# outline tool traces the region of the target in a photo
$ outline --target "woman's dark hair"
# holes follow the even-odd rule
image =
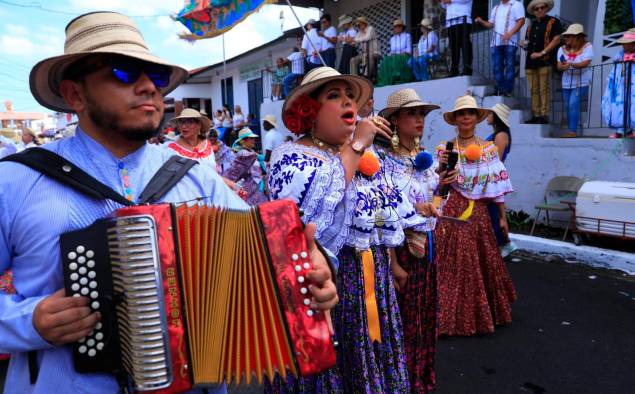
[[[493,118],[493,126],[495,134],[499,133],[500,132],[505,132],[510,135],[510,129],[500,118],[497,114],[492,112]]]

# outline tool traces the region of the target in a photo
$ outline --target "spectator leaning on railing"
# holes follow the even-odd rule
[[[428,62],[438,60],[439,58],[439,40],[437,34],[433,30],[432,23],[428,18],[423,18],[420,24],[420,28],[422,34],[416,48],[416,52],[414,56],[409,59],[408,64],[411,68],[414,76],[417,81],[424,81],[430,79]]]
[[[533,0],[528,5],[527,12],[534,17],[528,26],[523,44],[527,52],[526,63],[525,67],[527,79],[531,93],[532,118],[525,123],[547,124],[549,111],[551,70],[555,66],[557,49],[560,44],[560,35],[562,31],[562,25],[558,19],[547,14],[554,6],[553,0]]]
[[[307,62],[307,72],[314,68],[321,66],[321,63],[319,53],[322,49],[321,45],[322,43],[321,37],[318,34],[318,30],[315,28],[316,22],[314,19],[310,19],[305,25],[306,33],[302,40],[302,49],[306,58]]]
[[[582,100],[586,99],[592,74],[591,68],[589,66],[593,58],[593,49],[591,43],[587,41],[583,25],[579,24],[572,24],[562,35],[565,40],[565,45],[558,50],[558,62],[557,66],[559,71],[563,72],[562,79],[562,84],[563,104],[567,111],[568,131],[563,134],[563,137],[568,138],[577,137],[577,130],[580,116],[581,104]]]
[[[299,48],[294,47],[292,52],[287,58],[287,59],[291,65],[291,72],[285,76],[283,80],[284,96],[288,96],[289,92],[296,86],[297,80],[303,76],[305,72],[304,67],[304,57]]]
[[[380,65],[377,86],[384,86],[411,82],[413,78],[411,70],[407,64],[412,52],[412,38],[410,34],[404,31],[406,26],[402,19],[397,19],[393,22],[394,34],[390,40],[390,51],[389,55],[384,57]]]
[[[365,17],[361,16],[356,19],[356,23],[358,27],[358,33],[354,40],[358,45],[358,54],[351,59],[350,68],[351,75],[356,75],[360,74],[370,79],[374,79],[377,61],[379,54],[377,35],[373,27],[369,25]]]
[[[276,69],[267,68],[267,71],[272,74],[271,90],[272,100],[278,100],[284,98],[282,86],[284,78],[291,72],[288,62],[281,58],[276,59]]]
[[[608,81],[602,99],[602,113],[604,122],[610,127],[616,129],[616,132],[610,135],[609,138],[620,138],[624,136],[631,138],[635,138],[635,107],[633,104],[633,97],[635,94],[635,67],[633,63],[635,62],[635,28],[631,28],[619,39],[615,42],[622,45],[622,49],[612,58],[614,64],[608,76]],[[628,119],[624,119],[625,112],[629,115]]]
[[[337,31],[335,27],[331,25],[331,16],[328,14],[324,14],[320,20],[322,30],[317,32],[321,39],[321,51],[320,53],[326,65],[330,67],[335,67],[336,54],[335,51],[335,45],[337,41]]]
[[[515,0],[502,0],[498,5],[493,8],[488,22],[479,17],[475,19],[476,22],[489,29],[494,29],[494,32],[491,45],[491,53],[493,69],[493,73],[496,81],[497,95],[511,96],[514,87],[515,69],[515,61],[517,49],[520,41],[519,36],[519,32],[525,22],[525,14],[522,2]]]
[[[350,74],[350,62],[353,57],[356,56],[357,52],[355,45],[355,38],[357,35],[357,31],[352,25],[353,20],[351,16],[343,15],[339,17],[339,22],[338,27],[341,31],[338,37],[338,41],[342,44],[342,50],[338,70],[342,74]]]
[[[441,5],[446,11],[446,26],[449,39],[451,58],[451,67],[450,76],[459,76],[459,66],[462,52],[463,60],[463,75],[472,75],[472,44],[471,40],[472,24],[472,19],[471,17],[473,0],[441,0]]]

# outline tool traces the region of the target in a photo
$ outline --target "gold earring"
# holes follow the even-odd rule
[[[393,134],[391,138],[391,144],[394,151],[398,151],[400,142],[399,138],[398,133],[397,127],[394,128]]]
[[[420,137],[416,137],[415,136],[414,141],[415,145],[414,148],[417,152],[420,148]]]

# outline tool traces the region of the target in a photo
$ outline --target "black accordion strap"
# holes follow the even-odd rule
[[[158,201],[177,184],[194,165],[199,163],[194,160],[175,155],[170,158],[155,174],[139,197],[138,204],[151,204]]]
[[[133,205],[133,203],[100,182],[69,161],[57,154],[44,148],[35,147],[30,148],[18,153],[7,156],[0,161],[8,161],[20,163],[40,172],[49,177],[73,188],[92,198],[101,200],[108,199],[127,206]]]

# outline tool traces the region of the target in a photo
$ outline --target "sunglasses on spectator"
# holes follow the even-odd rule
[[[534,10],[541,10],[549,8],[545,5],[541,5],[543,6],[538,6],[534,7]]]
[[[65,78],[73,80],[96,71],[106,66],[110,67],[113,76],[119,81],[127,85],[135,83],[143,73],[150,79],[157,88],[164,88],[168,86],[172,70],[169,66],[155,64],[132,58],[123,56],[114,56],[105,58],[100,61],[85,64],[79,63],[71,65],[65,74]]]
[[[181,119],[177,121],[179,125],[191,125],[198,124],[199,122],[199,120],[195,118],[187,118],[185,119]]]

